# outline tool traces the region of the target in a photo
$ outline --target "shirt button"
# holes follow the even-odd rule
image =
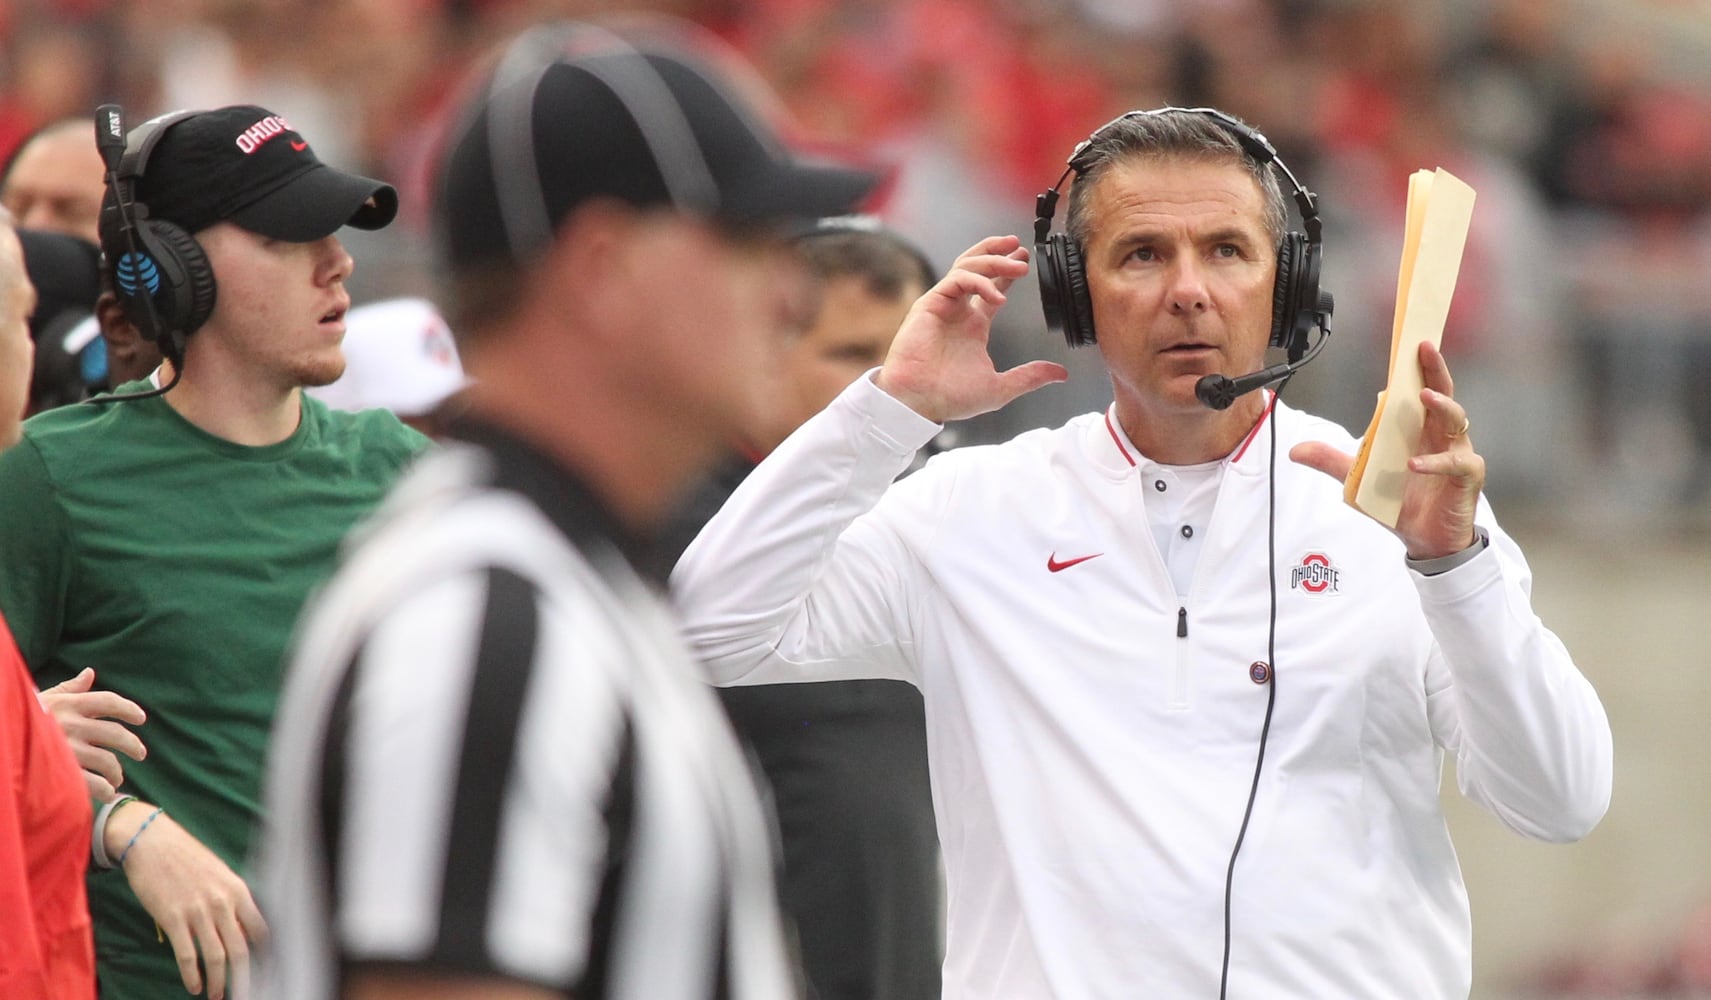
[[[1161,493],[1166,491],[1166,482],[1162,479],[1160,479],[1155,481],[1154,485],[1156,490]]]
[[[1189,539],[1193,537],[1194,531],[1190,525],[1183,525],[1180,529],[1180,534],[1185,539]]]

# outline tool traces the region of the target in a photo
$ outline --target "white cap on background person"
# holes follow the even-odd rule
[[[305,388],[305,392],[333,408],[352,411],[375,408],[387,409],[401,417],[423,417],[467,383],[451,331],[436,307],[423,298],[398,298],[371,303],[351,309],[346,318],[347,329],[343,345],[346,362],[345,374],[327,386]]]

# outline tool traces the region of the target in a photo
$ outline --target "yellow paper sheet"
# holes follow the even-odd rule
[[[1468,185],[1441,168],[1435,171],[1416,171],[1409,179],[1407,212],[1387,384],[1378,401],[1354,467],[1345,486],[1345,501],[1393,529],[1399,517],[1406,464],[1415,452],[1425,415],[1420,399],[1424,379],[1417,356],[1421,342],[1440,343],[1460,267],[1476,194]]]

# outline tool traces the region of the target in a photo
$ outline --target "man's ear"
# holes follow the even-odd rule
[[[95,313],[101,334],[111,347],[116,339],[122,340],[127,336],[140,339],[140,334],[125,316],[114,291],[102,291],[95,303]]]
[[[641,216],[636,209],[614,199],[594,199],[573,209],[569,217],[561,222],[554,246],[535,264],[529,286],[536,300],[560,318],[570,302],[592,313],[592,321],[579,330],[579,336],[592,340],[615,335],[630,336],[629,328],[637,312],[636,299],[646,296],[646,285],[637,287],[633,245]]]
[[[125,315],[115,293],[105,290],[96,301],[95,312],[102,337],[106,344],[110,386],[147,377],[162,361],[162,354],[158,346],[147,340]]]

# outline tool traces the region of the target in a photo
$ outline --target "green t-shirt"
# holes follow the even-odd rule
[[[93,666],[98,686],[131,698],[149,714],[138,731],[149,751],[146,761],[125,761],[125,791],[158,805],[242,875],[245,869],[287,641],[307,594],[331,573],[340,540],[356,521],[374,508],[403,467],[428,441],[384,411],[336,412],[305,396],[298,430],[283,443],[261,447],[240,446],[195,428],[161,399],[67,406],[27,420],[22,442],[0,455],[0,607],[40,687],[50,686]],[[88,886],[104,996],[180,1000],[185,996],[171,951],[119,872],[92,867]]]

